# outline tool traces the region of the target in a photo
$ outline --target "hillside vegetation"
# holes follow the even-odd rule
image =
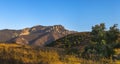
[[[120,33],[119,29],[118,29],[116,24],[110,27],[109,30],[106,30],[105,24],[103,23],[101,23],[101,24],[93,26],[92,29],[92,31],[90,32],[86,32],[71,34],[59,39],[55,41],[50,44],[49,44],[46,46],[59,48],[63,48],[67,51],[64,53],[75,55],[78,57],[84,58],[85,59],[89,59],[98,61],[102,59],[103,58],[105,58],[115,60],[115,59],[120,60],[120,52],[119,54],[120,50],[119,52],[120,46]]]
[[[90,32],[83,32],[79,33],[76,33],[68,35],[55,41],[54,41],[51,43],[46,46],[48,46],[62,48],[66,48],[77,47],[87,45],[90,40]]]
[[[106,59],[104,58],[100,61],[87,60],[80,58],[77,57],[73,55],[68,55],[63,53],[65,51],[60,49],[44,48],[37,48],[29,46],[24,46],[16,44],[0,44],[0,63],[5,64],[105,64],[106,62],[108,63],[115,64],[119,64],[119,61],[114,62],[109,59]],[[60,53],[61,51],[62,53]]]

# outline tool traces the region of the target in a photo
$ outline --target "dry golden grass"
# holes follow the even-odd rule
[[[49,49],[51,50],[43,50],[34,48],[30,46],[24,46],[16,44],[0,44],[0,64],[2,61],[2,64],[105,64],[106,61],[110,63],[107,64],[120,64],[120,61],[116,60],[118,61],[114,62],[112,60],[104,59],[104,58],[99,61],[89,60],[84,59],[76,57],[77,56],[71,55],[66,55],[62,54],[64,55],[58,53],[57,51],[53,50]]]

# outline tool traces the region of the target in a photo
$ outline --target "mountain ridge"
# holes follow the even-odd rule
[[[25,45],[27,44],[32,45],[39,46],[43,46],[50,43],[51,42],[56,40],[69,34],[77,32],[75,31],[70,31],[64,28],[64,26],[60,25],[47,26],[37,25],[29,28],[20,29],[22,30],[7,29],[0,30],[0,37],[3,37],[1,38],[0,38],[0,42],[6,42],[7,43],[14,42],[18,44]]]

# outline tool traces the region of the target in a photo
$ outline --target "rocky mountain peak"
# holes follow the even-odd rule
[[[36,33],[37,31],[37,33],[40,32],[62,32],[67,30],[61,25],[48,26],[37,25],[35,26],[34,26],[30,28],[23,29],[21,36],[22,35],[27,35],[32,33]]]
[[[65,30],[65,28],[61,25],[55,25],[52,27],[56,30]]]

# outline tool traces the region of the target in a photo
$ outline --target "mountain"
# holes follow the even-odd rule
[[[36,25],[38,26],[34,26],[30,28],[25,28],[21,30],[11,30],[7,29],[3,30],[0,30],[0,42],[6,42],[7,43],[14,42],[18,44],[24,45],[28,44],[29,45],[39,46],[43,46],[50,43],[51,42],[56,40],[69,34],[74,33],[76,32],[74,31],[70,31],[66,29],[61,25],[48,26]]]

